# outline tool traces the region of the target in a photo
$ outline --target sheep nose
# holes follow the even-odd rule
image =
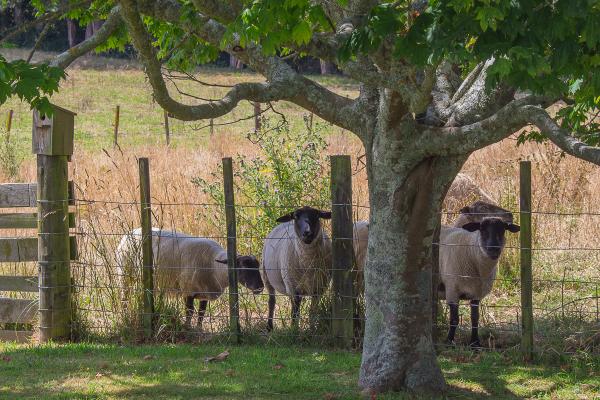
[[[311,236],[311,232],[309,231],[304,231],[302,234],[303,238],[305,239],[310,237]]]

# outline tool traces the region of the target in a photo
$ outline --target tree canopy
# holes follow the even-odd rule
[[[445,385],[436,359],[431,332],[432,287],[436,288],[432,252],[441,204],[451,182],[472,152],[501,140],[527,125],[535,127],[520,137],[520,141],[549,139],[567,153],[600,165],[598,110],[600,103],[600,0],[418,0],[385,2],[374,0],[137,0],[105,1],[35,0],[39,22],[68,17],[85,22],[91,18],[105,18],[103,26],[90,38],[43,64],[34,66],[0,59],[0,91],[0,103],[10,94],[18,94],[37,107],[44,107],[63,75],[59,72],[87,51],[122,47],[131,42],[143,66],[157,103],[179,120],[211,119],[227,114],[242,100],[265,103],[282,100],[292,102],[359,136],[365,148],[370,200],[369,247],[365,275],[366,323],[359,385],[371,393],[389,390],[442,391]],[[219,51],[226,51],[266,78],[264,82],[245,82],[233,85],[221,99],[181,102],[171,96],[167,83],[171,70],[189,73],[217,56]],[[335,63],[343,73],[361,85],[356,98],[344,97],[291,68],[287,61],[308,55]],[[558,114],[550,115],[544,107],[562,100]],[[0,44],[12,33],[2,32]],[[212,84],[195,80],[200,85]]]

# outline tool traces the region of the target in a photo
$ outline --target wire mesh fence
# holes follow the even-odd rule
[[[153,324],[151,340],[176,342],[185,341],[230,340],[239,334],[231,330],[227,266],[212,262],[194,263],[189,256],[165,264],[160,249],[154,251],[154,265],[144,265],[139,245],[132,248],[126,259],[117,257],[119,244],[140,226],[140,199],[105,200],[85,198],[85,191],[80,190],[71,208],[76,214],[76,225],[70,232],[77,237],[78,259],[71,262],[73,303],[72,330],[74,339],[136,341],[145,339],[143,296],[149,290],[143,287],[141,276],[144,268],[153,268],[155,275],[154,286],[150,291],[154,299]],[[599,352],[600,337],[600,238],[595,234],[600,212],[533,210],[531,214],[533,230],[531,251],[533,256],[533,314],[535,347],[538,352],[574,353],[580,351]],[[270,296],[266,287],[259,294],[256,288],[247,288],[240,278],[238,305],[241,337],[260,338],[266,341],[326,344],[339,341],[339,333],[333,334],[332,327],[340,317],[332,315],[333,293],[331,277],[336,271],[326,259],[319,267],[326,277],[317,291],[303,295],[296,321],[293,317],[295,304],[288,294],[277,292]],[[521,344],[523,319],[521,299],[520,253],[523,249],[516,236],[507,236],[490,294],[481,300],[479,325],[482,345],[487,349],[503,349],[517,347]],[[222,221],[226,203],[210,202],[183,202],[175,201],[152,201],[152,226],[161,230],[192,233],[194,238],[179,237],[176,247],[200,237],[211,240],[227,249],[228,234],[224,225],[200,223],[204,221]],[[298,240],[292,235],[270,237],[253,232],[251,219],[240,213],[237,217],[237,247],[239,255],[254,255],[262,263],[262,250],[266,243]],[[350,297],[356,310],[349,319],[352,327],[350,339],[359,346],[365,321],[364,295],[355,257],[353,268],[353,291]],[[455,343],[469,345],[470,321],[467,302],[463,301],[460,308],[459,329]],[[443,348],[449,319],[448,309],[443,301],[436,323],[439,332],[438,345]],[[190,313],[189,283],[201,275],[214,279],[213,285],[194,292],[193,313]],[[2,266],[3,271],[21,275],[37,274],[36,263],[14,263]],[[369,206],[362,204],[352,204],[353,222],[368,220]],[[264,204],[240,203],[235,208],[254,210],[265,208]],[[275,300],[272,332],[268,328],[269,302]],[[460,213],[443,212],[442,220],[449,225]],[[452,248],[467,247],[477,250],[477,246],[452,243],[438,243]],[[279,206],[281,215],[305,204]],[[352,240],[357,248],[365,245],[355,235],[337,240]],[[34,299],[33,293],[11,293],[12,297]],[[458,277],[482,280],[482,276],[454,274]],[[323,232],[331,236],[331,225],[324,221]],[[171,273],[187,276],[187,281],[178,281]],[[313,272],[310,268],[298,268],[298,273]],[[520,210],[512,209],[511,213],[517,218]],[[201,302],[208,299],[205,311]],[[189,269],[193,274],[180,274]],[[312,204],[322,209],[324,204]]]

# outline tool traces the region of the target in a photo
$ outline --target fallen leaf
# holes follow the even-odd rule
[[[273,367],[274,369],[279,370],[285,367],[283,366],[285,365],[279,364],[275,364]]]
[[[151,360],[155,358],[154,356],[150,355],[146,355],[142,358],[145,360]]]
[[[207,357],[204,359],[205,363],[212,362],[219,362],[224,360],[227,359],[230,354],[228,350],[226,350],[216,356],[212,357]]]

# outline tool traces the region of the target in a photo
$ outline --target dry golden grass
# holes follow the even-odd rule
[[[223,232],[205,223],[208,213],[223,212],[219,206],[199,206],[210,201],[190,182],[194,176],[209,179],[222,157],[235,155],[260,156],[260,149],[244,138],[253,125],[251,120],[216,128],[213,137],[209,136],[208,129],[193,129],[201,124],[172,121],[173,145],[167,148],[163,143],[162,111],[152,101],[148,84],[139,70],[119,70],[107,72],[74,69],[70,71],[68,79],[54,101],[77,112],[76,135],[76,151],[70,166],[72,179],[76,182],[78,199],[92,202],[79,201],[78,208],[83,261],[92,264],[87,267],[74,265],[82,286],[117,286],[118,282],[111,276],[114,249],[121,234],[139,225],[138,194],[137,157],[150,158],[155,225],[196,235],[223,237]],[[474,153],[462,169],[503,206],[517,212],[519,160],[530,159],[533,164],[533,210],[544,213],[534,215],[534,244],[539,250],[534,252],[534,301],[540,336],[559,330],[563,337],[583,329],[599,317],[598,290],[600,283],[600,216],[592,213],[600,213],[600,169],[571,157],[564,157],[552,144],[529,144],[518,147],[513,137]],[[483,319],[483,325],[516,329],[519,325],[519,297],[518,240],[513,236],[501,264],[498,282],[492,295],[483,301],[487,306]],[[357,138],[335,127],[329,127],[327,154],[351,154],[354,168],[354,201],[361,206],[368,205],[366,174],[359,159],[364,151]],[[9,108],[16,109],[15,135],[24,148],[29,145],[30,117],[26,106],[13,101],[0,109],[0,116]],[[121,311],[120,301],[109,288],[100,295],[85,287],[80,290],[88,308],[103,307],[112,311]],[[221,84],[231,84],[244,80],[261,80],[258,76],[221,70],[203,70],[198,78]],[[304,111],[288,103],[279,102],[274,107],[285,115],[294,130],[303,125]],[[265,299],[244,296],[247,325],[256,316],[266,314]],[[113,106],[121,103],[121,148],[113,149],[111,143]],[[356,95],[356,85],[340,78],[325,78],[321,82],[348,96]],[[204,98],[222,95],[226,89],[205,87],[185,81],[182,88]],[[35,164],[32,156],[26,156],[19,177],[23,181],[35,181]],[[233,121],[251,113],[251,104],[243,103],[231,114],[215,122]],[[107,325],[111,318],[102,319],[90,311],[87,315],[95,323]],[[368,209],[356,208],[356,219],[366,219]],[[224,314],[225,303],[213,309],[215,314]],[[279,316],[288,317],[285,306]],[[563,322],[555,326],[554,317]]]

